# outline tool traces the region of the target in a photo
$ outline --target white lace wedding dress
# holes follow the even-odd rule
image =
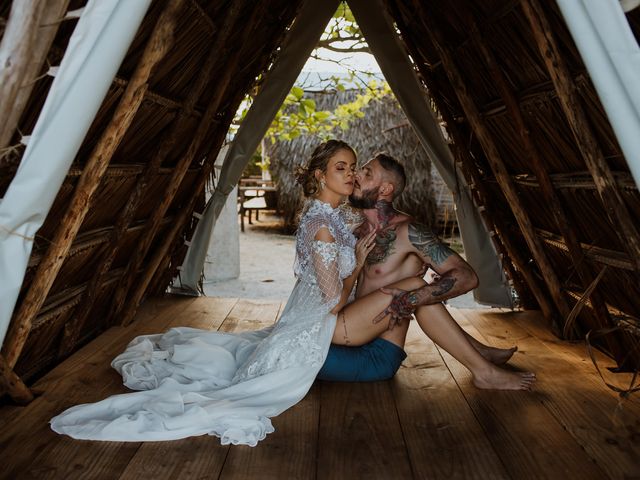
[[[306,204],[297,235],[295,272],[297,281],[279,321],[274,325],[263,330],[233,334],[182,327],[174,328],[163,334],[141,336],[134,339],[123,353],[113,360],[112,365],[122,376],[126,386],[139,392],[116,395],[96,403],[73,406],[52,419],[51,426],[54,431],[80,439],[120,441],[146,441],[169,440],[204,434],[220,436],[222,444],[244,444],[254,446],[274,429],[269,417],[276,416],[302,399],[310,388],[326,357],[337,319],[330,311],[339,302],[343,279],[350,275],[355,266],[355,238],[345,224],[340,210],[318,200],[312,200]],[[335,239],[332,243],[313,240],[316,234],[323,227],[327,228]]]

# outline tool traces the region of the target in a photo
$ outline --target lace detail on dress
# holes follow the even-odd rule
[[[276,371],[296,367],[308,366],[320,368],[324,362],[325,356],[323,342],[319,342],[319,334],[321,330],[321,324],[315,324],[295,332],[275,332],[259,346],[244,367],[238,371],[231,383],[235,383],[244,381]]]
[[[320,256],[325,267],[329,267],[332,262],[335,262],[338,254],[338,248],[335,242],[327,242],[316,240],[312,244],[312,250]]]

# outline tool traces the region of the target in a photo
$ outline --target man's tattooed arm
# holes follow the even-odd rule
[[[454,253],[451,249],[441,242],[439,238],[429,229],[424,225],[416,223],[410,223],[408,227],[408,236],[411,243],[422,255],[430,260],[430,264],[437,266],[443,262]]]
[[[408,227],[408,237],[410,242],[430,267],[438,273],[439,278],[433,282],[413,292],[418,305],[424,305],[437,303],[462,294],[477,286],[477,276],[471,267],[460,257],[447,246],[427,227],[418,223],[410,223]]]

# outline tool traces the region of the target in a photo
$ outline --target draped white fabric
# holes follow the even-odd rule
[[[614,131],[636,184],[640,187],[640,108],[640,48],[621,7],[617,0],[557,0],[558,5],[584,62]]]
[[[80,439],[123,441],[169,440],[204,434],[220,436],[222,444],[244,444],[254,446],[268,434],[274,431],[270,419],[300,401],[310,388],[326,357],[337,319],[330,311],[339,301],[343,281],[355,268],[355,239],[344,222],[341,211],[316,200],[308,203],[297,234],[295,271],[297,282],[278,323],[262,330],[235,334],[188,328],[174,328],[163,334],[140,336],[131,342],[124,353],[115,358],[111,365],[123,376],[124,384],[137,392],[113,396],[99,402],[72,407],[51,420],[52,430]],[[336,241],[322,242],[315,240],[317,232],[325,227]]]
[[[17,172],[0,204],[0,345],[4,339],[26,270],[33,243],[33,237],[44,221],[87,132],[148,8],[151,0],[128,1],[124,0],[89,0],[75,29],[37,122],[31,135]]]

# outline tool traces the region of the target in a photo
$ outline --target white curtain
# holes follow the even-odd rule
[[[640,49],[618,0],[556,0],[590,75],[636,183],[640,187]]]
[[[77,24],[37,122],[30,138],[17,172],[0,204],[0,345],[4,339],[26,270],[33,244],[33,237],[44,221],[89,128],[145,15],[151,0],[89,0]]]

